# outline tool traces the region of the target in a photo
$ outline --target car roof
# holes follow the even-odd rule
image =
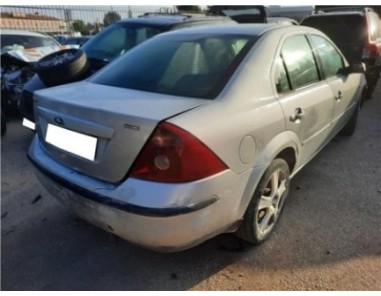
[[[334,11],[330,12],[319,12],[306,17],[306,18],[315,17],[327,17],[341,15],[349,15],[347,16],[353,15],[360,16],[364,16],[364,12],[360,11]]]
[[[23,30],[19,30],[5,29],[1,29],[0,34],[3,35],[19,35],[28,36],[45,37],[49,37],[49,36],[36,32],[29,31]]]
[[[199,27],[194,27],[176,31],[161,34],[161,35],[172,34],[196,34],[194,33],[201,34],[213,34],[238,35],[257,36],[275,28],[286,27],[279,24],[273,23],[272,24],[268,23],[254,23],[252,24],[219,24],[207,26]]]
[[[314,8],[315,13],[313,14],[329,14],[327,13],[334,14],[351,14],[351,15],[355,14],[359,14],[364,15],[367,13],[374,13],[374,9],[370,7],[363,5],[316,5]]]

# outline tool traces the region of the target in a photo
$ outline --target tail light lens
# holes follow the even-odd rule
[[[227,169],[226,165],[207,147],[199,140],[191,134],[184,130],[170,123],[161,123],[155,131],[142,151],[132,169],[131,173],[131,177],[158,182],[178,183],[194,181],[213,175]]]
[[[369,59],[373,60],[377,58],[378,50],[377,45],[375,44],[370,44],[363,48],[363,54],[362,58],[365,59]]]

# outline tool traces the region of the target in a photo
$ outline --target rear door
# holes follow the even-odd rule
[[[279,95],[279,100],[284,112],[287,129],[294,132],[300,140],[301,144],[299,155],[299,164],[302,164],[309,160],[318,149],[327,141],[332,128],[331,124],[334,113],[334,104],[335,102],[331,88],[326,82],[321,80],[321,74],[318,69],[317,62],[313,53],[307,37],[302,34],[287,37],[282,46],[280,54],[277,60],[276,71],[277,90]]]

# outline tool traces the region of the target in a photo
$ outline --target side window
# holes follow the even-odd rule
[[[319,56],[324,74],[326,78],[328,78],[337,75],[339,71],[344,68],[344,63],[341,55],[336,49],[326,38],[312,34],[311,39],[313,45],[316,49],[317,53]]]
[[[287,71],[289,75],[290,80],[292,89],[295,89],[319,81],[319,75],[315,60],[309,44],[305,36],[303,35],[299,35],[288,38],[284,43],[282,49],[282,54]]]

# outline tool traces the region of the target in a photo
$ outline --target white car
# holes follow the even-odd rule
[[[268,238],[277,222],[289,191],[290,179],[339,132],[348,135],[353,134],[365,87],[364,68],[362,64],[349,65],[335,45],[320,31],[306,27],[262,24],[258,25],[231,25],[186,29],[158,35],[130,51],[84,81],[37,91],[35,95],[35,113],[37,133],[29,149],[29,157],[37,169],[37,176],[52,195],[84,219],[132,242],[148,248],[166,252],[186,249],[223,232],[235,232],[248,242],[259,243]]]
[[[54,52],[71,47],[79,47],[77,46],[61,46],[56,40],[49,36],[40,33],[21,30],[13,30],[3,29],[0,31],[1,45],[1,85],[2,111],[6,114],[10,112],[17,111],[19,101],[25,84],[35,73],[34,64],[43,57]]]
[[[41,47],[45,47],[60,46],[60,44],[53,38],[47,35],[42,34],[37,32],[26,31],[22,30],[18,30],[2,29],[1,32],[1,53],[8,51],[21,50]]]

